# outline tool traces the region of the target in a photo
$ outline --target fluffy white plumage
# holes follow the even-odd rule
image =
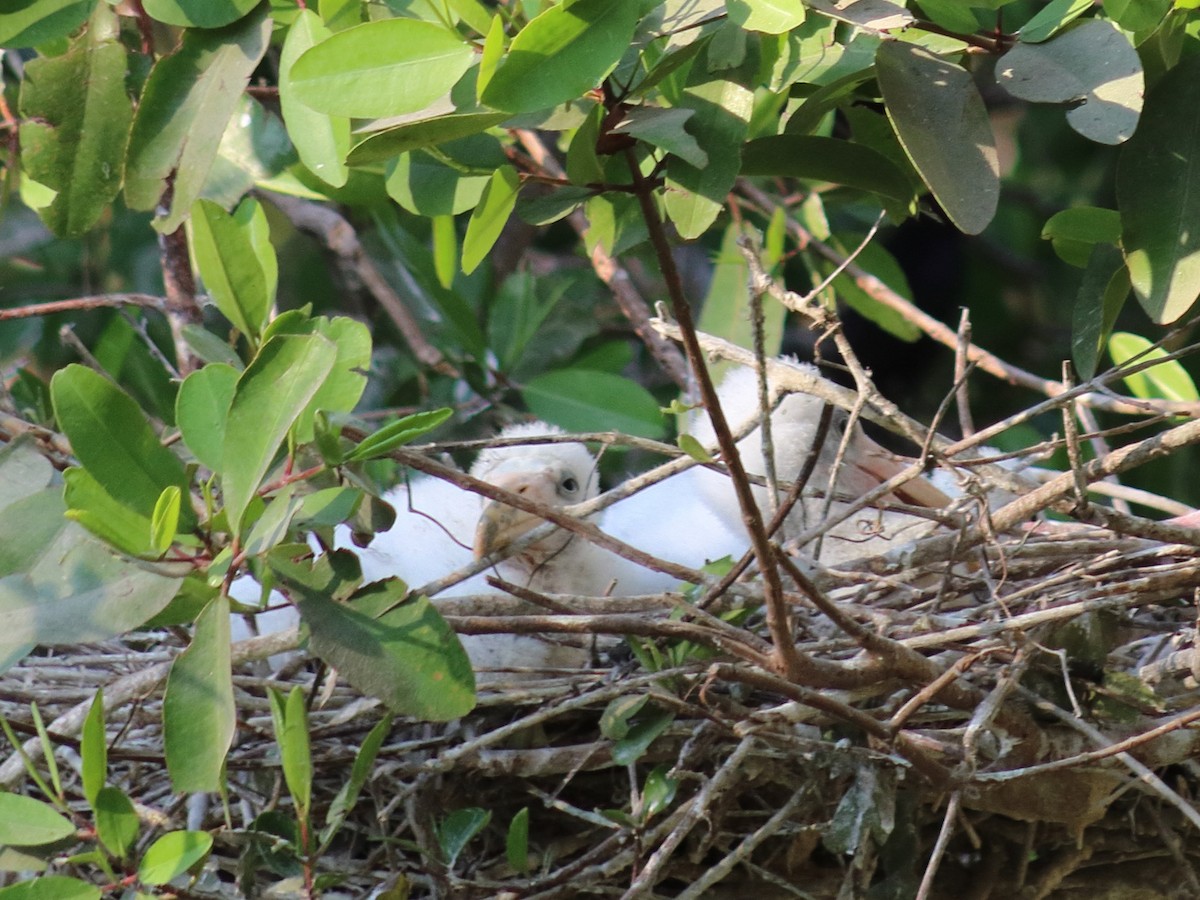
[[[785,520],[784,535],[791,538],[823,521],[828,510],[835,513],[900,470],[907,463],[876,444],[856,425],[851,431],[844,459],[831,482],[837,451],[846,428],[847,416],[843,410],[833,409],[823,443],[817,446],[824,401],[808,394],[791,393],[780,399],[770,416],[775,474],[781,485],[795,481],[802,474],[812,454],[817,455],[801,497]],[[929,531],[933,523],[921,517],[867,508],[830,530],[821,543],[820,559],[829,565],[883,551],[890,544],[913,540]],[[718,388],[718,397],[732,431],[737,434],[761,418],[757,372],[745,367],[731,370]],[[740,521],[740,512],[733,486],[727,476],[707,470],[697,473],[697,485],[713,512],[728,524]],[[766,476],[763,431],[760,424],[738,442],[739,455],[748,474]],[[902,500],[915,505],[943,506],[949,499],[928,482],[919,478],[906,487]],[[715,446],[715,434],[707,415],[701,410],[692,415],[692,434],[707,447]],[[771,514],[770,490],[760,485],[753,488],[760,511],[768,520]],[[790,363],[798,367],[817,372],[809,363]],[[769,382],[772,403],[778,396]]]

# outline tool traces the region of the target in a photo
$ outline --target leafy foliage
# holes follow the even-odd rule
[[[668,235],[699,246],[714,267],[700,322],[706,330],[749,346],[753,300],[738,239],[763,233],[767,266],[907,342],[921,331],[880,299],[875,283],[907,297],[906,273],[873,234],[928,213],[1045,266],[1063,302],[1046,302],[1042,320],[1071,333],[1070,354],[1082,379],[1093,379],[1105,347],[1118,364],[1158,360],[1165,352],[1130,332],[1183,321],[1200,297],[1200,48],[1195,3],[836,2],[576,0],[570,3],[321,3],[315,9],[249,0],[145,0],[140,4],[42,0],[0,17],[7,141],[0,157],[11,190],[0,239],[17,248],[3,264],[6,306],[47,291],[89,296],[71,310],[77,341],[67,353],[53,339],[63,309],[30,306],[2,326],[0,349],[13,364],[12,413],[38,434],[64,435],[69,444],[41,454],[27,438],[0,449],[0,612],[11,625],[0,640],[0,665],[10,665],[37,646],[105,639],[156,619],[192,625],[191,646],[173,662],[164,700],[168,765],[177,790],[217,791],[237,725],[229,643],[230,585],[251,572],[299,608],[312,652],[396,713],[444,722],[472,708],[475,682],[463,649],[435,606],[394,578],[365,587],[355,566],[328,554],[315,562],[304,533],[379,529],[378,488],[397,477],[389,456],[439,427],[477,435],[519,408],[575,431],[613,430],[656,440],[671,430],[662,410],[685,385],[679,355],[652,342],[643,309],[606,302],[643,263],[671,260]],[[85,753],[87,796],[105,853],[123,861],[136,847],[130,799],[102,784],[94,731]],[[302,701],[275,697],[272,710],[307,853],[313,851]],[[176,879],[208,853],[207,835],[172,831],[145,850],[136,872],[146,886]],[[840,810],[831,846],[840,851],[891,828],[876,785],[861,783]],[[672,712],[639,705],[609,716],[618,760],[635,763],[672,722]],[[68,836],[59,804],[0,794],[0,828],[26,819],[40,844]],[[1195,401],[1186,365],[1172,361],[1124,377],[1136,397]],[[446,814],[437,835],[450,866],[489,819],[472,807]],[[677,783],[658,770],[642,789],[643,821],[670,802]],[[976,321],[1002,332],[1001,287],[981,284]],[[757,330],[768,355],[785,347],[786,311],[776,306]],[[994,98],[999,90],[1029,103],[1024,131],[1003,124]],[[527,816],[509,826],[512,866],[527,867]],[[820,255],[812,239],[855,261],[858,273]],[[1023,207],[1006,201],[1008,183],[1035,197]],[[352,805],[367,776],[357,769],[343,802]],[[1075,156],[1057,161],[1053,144],[1067,139]],[[1036,246],[1044,237],[1072,271]],[[1132,291],[1145,317],[1122,309]],[[383,734],[362,749],[368,768]]]

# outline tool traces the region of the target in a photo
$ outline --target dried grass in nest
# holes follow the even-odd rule
[[[316,871],[340,876],[333,893],[357,898],[386,885],[406,885],[415,897],[854,897],[910,895],[928,871],[932,897],[1197,897],[1194,793],[1197,781],[1195,594],[1200,565],[1194,546],[1075,527],[994,535],[951,566],[945,554],[908,567],[936,537],[854,572],[810,571],[788,590],[804,677],[789,679],[730,653],[740,639],[751,650],[767,643],[761,620],[737,627],[686,612],[682,598],[557,598],[572,614],[531,612],[519,602],[489,598],[487,617],[468,599],[443,607],[463,632],[507,631],[616,635],[635,631],[665,647],[683,638],[713,647],[664,672],[646,672],[615,647],[591,671],[498,673],[481,687],[477,711],[449,725],[397,721],[348,825]],[[190,896],[237,896],[251,845],[269,840],[246,829],[266,809],[289,811],[271,727],[266,688],[298,683],[314,693],[311,715],[317,823],[347,776],[355,751],[384,711],[342,684],[318,685],[308,665],[271,676],[255,661],[287,645],[290,635],[272,635],[238,644],[238,738],[228,762],[230,830],[219,801],[199,810],[171,792],[162,760],[159,706],[165,667],[183,645],[171,634],[153,634],[27,659],[0,679],[0,709],[10,722],[27,722],[34,701],[63,748],[70,748],[97,686],[106,686],[112,782],[134,798],[147,821],[212,829],[218,840],[209,870]],[[634,764],[617,764],[599,719],[611,700],[644,694],[675,719]],[[449,812],[466,807],[489,809],[492,821],[449,868],[440,861],[436,828]],[[530,872],[514,872],[505,856],[505,829],[521,808],[530,809]],[[647,776],[657,768],[679,782],[676,793],[651,815],[641,813]],[[258,860],[250,885],[298,888]],[[9,787],[23,783],[21,764],[11,758],[0,772]]]

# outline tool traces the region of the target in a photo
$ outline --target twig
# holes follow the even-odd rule
[[[928,900],[932,891],[934,878],[944,855],[953,831],[954,822],[958,816],[961,805],[961,792],[957,790],[951,793],[935,845],[928,861],[916,895],[916,900]]]
[[[955,351],[954,376],[957,389],[955,393],[960,430],[964,437],[968,437],[974,433],[975,427],[970,408],[969,392],[966,379],[969,362],[966,349],[971,345],[972,332],[968,308],[962,307]]]
[[[705,363],[690,310],[653,195],[632,153],[625,151],[633,184],[643,187],[636,194],[668,291],[675,317],[678,322],[684,348],[721,451],[722,459],[728,467],[743,520],[762,573],[768,625],[775,643],[778,669],[791,677],[796,677],[807,668],[793,641],[790,615],[782,596],[782,586],[778,570],[772,563],[772,553],[763,523],[735,443]]]

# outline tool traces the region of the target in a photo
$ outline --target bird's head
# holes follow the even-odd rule
[[[571,442],[514,445],[484,449],[472,467],[471,475],[532,501],[558,508],[569,506],[597,496],[599,489],[595,459],[583,444]],[[496,554],[544,521],[540,517],[499,501],[488,500],[484,504],[475,534],[474,553],[479,558]],[[559,532],[532,546],[520,561],[533,568],[564,548],[571,538],[570,533]],[[539,438],[563,434],[557,427],[539,422],[510,426],[500,433],[501,438]]]

